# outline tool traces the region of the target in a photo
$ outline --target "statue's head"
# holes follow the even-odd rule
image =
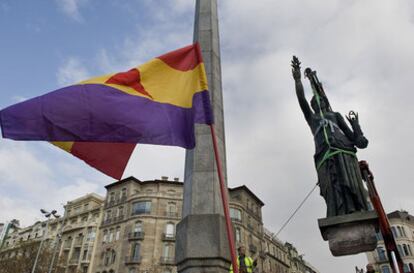
[[[319,97],[320,101],[320,106],[319,106],[317,101],[316,96],[313,96],[311,100],[311,106],[315,113],[319,113],[321,109],[323,114],[329,110],[329,102],[325,96],[321,96]]]

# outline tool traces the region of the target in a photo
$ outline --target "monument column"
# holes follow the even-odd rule
[[[225,222],[220,193],[220,189],[210,130],[207,125],[196,125],[196,147],[186,152],[184,185],[183,220],[177,225],[176,256],[177,266],[180,273],[228,272],[230,261],[230,254],[225,227]],[[198,41],[200,44],[207,75],[212,106],[214,111],[215,127],[224,176],[227,184],[223,105],[221,74],[220,50],[217,9],[217,0],[196,0],[196,5],[194,31],[194,42]]]

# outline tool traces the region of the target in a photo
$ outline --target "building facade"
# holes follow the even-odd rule
[[[392,232],[396,241],[398,250],[403,260],[404,264],[404,273],[414,272],[414,217],[405,211],[395,211],[388,214],[388,218],[390,223]],[[367,253],[368,262],[374,265],[375,269],[379,272],[384,273],[391,273],[392,271],[388,260],[384,243],[383,239],[380,233],[377,234],[378,244],[377,248],[375,251]]]
[[[94,260],[92,258],[97,250],[96,235],[101,222],[103,208],[104,198],[94,193],[92,193],[71,201],[65,205],[65,212],[64,216],[61,220],[57,220],[53,223],[49,224],[49,230],[54,234],[59,233],[61,238],[59,248],[59,253],[58,272],[65,273],[76,273],[80,272],[85,273],[91,272]]]
[[[133,177],[130,177],[106,186],[106,196],[102,197],[96,194],[89,194],[66,203],[63,217],[45,222],[38,222],[29,227],[14,230],[6,236],[5,246],[0,255],[0,259],[12,258],[11,253],[18,249],[18,242],[44,239],[55,247],[54,242],[59,242],[56,246],[57,259],[55,272],[62,273],[176,273],[175,254],[176,226],[181,219],[183,195],[183,183],[176,178],[170,182],[166,176],[158,180],[141,181]],[[314,273],[311,269],[291,244],[282,242],[263,226],[262,211],[263,203],[246,185],[229,189],[230,216],[233,223],[236,246],[244,245],[249,255],[258,261],[256,273]]]

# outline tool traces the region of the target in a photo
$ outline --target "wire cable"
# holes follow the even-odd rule
[[[276,234],[275,237],[277,237],[280,233],[286,226],[291,220],[303,205],[316,188],[319,184],[319,181],[305,197],[299,205],[291,215],[285,222]]]

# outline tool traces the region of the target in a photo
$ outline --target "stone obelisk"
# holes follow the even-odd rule
[[[230,255],[225,227],[225,222],[222,204],[217,170],[216,166],[210,129],[207,125],[196,125],[196,147],[192,150],[187,150],[185,165],[183,212],[183,220],[177,225],[176,260],[179,273],[228,272],[230,263]],[[194,31],[194,42],[199,41],[207,74],[212,106],[214,111],[215,127],[224,176],[227,184],[226,162],[222,89],[221,76],[220,50],[217,9],[217,0],[196,0],[196,5]]]

